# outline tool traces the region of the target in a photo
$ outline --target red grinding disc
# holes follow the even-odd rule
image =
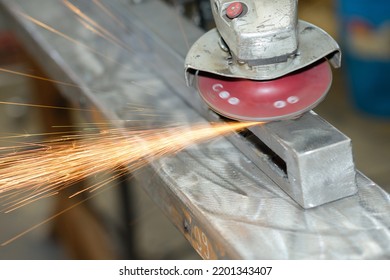
[[[303,69],[273,80],[261,81],[228,78],[219,76],[209,76],[199,75],[197,79],[197,84],[200,94],[205,101],[213,110],[222,115],[229,118],[241,121],[268,121],[286,119],[292,118],[300,115],[310,110],[323,100],[330,87],[332,79],[332,73],[329,65],[325,59],[320,62]]]

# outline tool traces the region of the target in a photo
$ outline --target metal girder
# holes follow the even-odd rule
[[[246,135],[234,134],[229,137],[230,142],[222,139],[191,147],[175,155],[155,160],[137,173],[137,177],[143,184],[144,188],[184,235],[203,258],[286,259],[330,259],[390,258],[390,215],[390,196],[374,183],[358,172],[356,176],[357,194],[306,211],[294,202],[279,186],[259,169],[250,158],[244,155],[246,149],[253,153],[253,142],[244,139]],[[1,0],[3,10],[15,24],[24,43],[41,65],[53,79],[74,83],[80,87],[58,86],[76,106],[97,108],[103,117],[118,126],[126,126],[126,120],[137,118],[127,104],[154,106],[158,112],[171,112],[167,119],[182,123],[205,122],[205,119],[221,121],[214,113],[207,109],[194,90],[186,87],[183,70],[184,60],[188,46],[203,33],[158,1],[146,1],[137,5],[124,4],[119,1],[101,1],[110,12],[116,16],[115,20],[90,1],[72,1],[78,8],[121,41],[109,40],[88,29],[75,18],[75,14],[65,7],[62,1],[45,1]],[[285,146],[280,142],[273,145],[271,139],[262,141],[284,160],[288,174],[299,168],[283,150]],[[35,18],[77,40],[78,44],[42,28],[22,16],[20,12]],[[333,128],[315,114],[307,114],[308,124],[317,122],[328,128]],[[272,123],[259,130],[255,129],[250,132],[258,136],[283,124]],[[303,148],[296,146],[297,155],[303,164],[312,165],[311,160],[307,159]],[[336,134],[343,151],[349,147],[349,140],[331,129],[331,135]],[[159,122],[161,117],[157,114],[142,123],[152,125]],[[350,159],[346,158],[347,162],[343,166],[351,177]],[[289,135],[283,133],[275,136],[288,139]],[[290,121],[291,125],[299,125],[299,121]],[[267,154],[258,149],[260,157]],[[46,7],[43,14],[41,7]]]

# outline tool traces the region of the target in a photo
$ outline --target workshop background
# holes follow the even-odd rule
[[[357,168],[389,193],[390,191],[390,90],[389,78],[390,50],[390,13],[383,12],[389,10],[389,3],[385,0],[373,5],[372,1],[324,0],[300,0],[299,13],[300,18],[311,22],[327,31],[341,44],[344,57],[343,68],[334,71],[334,81],[329,95],[314,111],[352,139],[354,157]],[[141,186],[129,178],[94,199],[43,225],[5,246],[0,247],[0,259],[113,259],[126,258],[149,259],[200,259],[188,243],[144,193]],[[34,203],[9,214],[0,213],[0,233],[1,243],[38,224],[56,213],[58,201],[55,197]],[[26,133],[33,134],[43,130],[41,113],[37,109],[25,106],[15,106],[0,104],[0,134],[6,136]],[[32,95],[33,81],[29,78],[10,74],[0,73],[0,101],[20,103],[34,103]],[[22,72],[28,67],[25,55],[8,29],[7,24],[0,16],[0,67],[17,69]],[[208,1],[186,1],[183,5],[174,0],[178,9],[198,24],[208,28],[212,27],[212,19],[207,17]],[[71,219],[81,230],[67,229],[65,225]],[[13,145],[3,140],[1,146]],[[123,199],[123,195],[128,196],[127,203]],[[36,141],[42,140],[37,136]]]

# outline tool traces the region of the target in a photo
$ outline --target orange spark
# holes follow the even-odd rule
[[[133,171],[147,164],[152,160],[178,152],[192,144],[202,142],[226,134],[235,130],[239,130],[259,123],[237,123],[212,124],[200,124],[189,127],[182,127],[142,130],[135,130],[113,129],[87,135],[82,138],[78,135],[68,136],[66,140],[63,138],[44,143],[37,149],[4,154],[0,159],[0,197],[6,200],[7,212],[23,206],[42,197],[49,196],[89,176],[108,171],[119,171],[120,174],[126,171]],[[108,182],[102,182],[98,184],[87,187],[73,196],[86,191],[95,191],[103,186]],[[18,194],[23,196],[18,199]]]
[[[66,107],[56,106],[37,104],[24,103],[16,102],[12,102],[0,101],[0,105],[9,105],[16,106],[31,107],[40,108],[53,109],[57,109],[71,111],[81,111],[92,112],[96,112],[96,110],[88,109],[83,109],[71,107]],[[0,71],[2,71],[2,68],[0,68]],[[34,76],[35,79],[37,76]],[[51,81],[52,83],[52,80],[48,80]],[[39,78],[41,78],[41,77],[37,77]]]
[[[108,41],[121,47],[131,52],[132,50],[127,47],[123,42],[94,20],[88,16],[78,8],[78,7],[71,3],[67,0],[63,0],[63,2],[68,9],[70,10],[80,18],[84,21],[84,25],[85,27],[87,23],[89,27],[87,28],[100,36]]]
[[[128,66],[124,65],[112,58],[102,53],[88,45],[81,42],[81,41],[77,40],[50,26],[20,11],[16,11],[18,14],[27,20],[44,29],[53,33],[64,39],[82,47],[97,55],[117,64],[126,68],[128,68]],[[17,74],[21,75],[28,76],[44,80],[50,80],[44,78],[30,75],[17,73]],[[66,84],[68,83],[58,82],[60,81],[58,81],[54,81],[55,83]],[[2,71],[9,72],[13,73],[12,72],[8,70],[3,70],[2,68]]]
[[[116,17],[107,7],[102,4],[100,0],[93,0],[93,3],[97,6],[106,14],[118,24],[121,28],[125,29],[126,28],[125,24]]]
[[[80,88],[79,86],[71,83],[64,82],[51,79],[39,76],[21,72],[8,69],[0,67],[0,71],[3,72],[17,75],[27,77],[45,81],[50,82],[57,84],[73,87]]]
[[[17,11],[18,14],[26,19],[31,22],[42,28],[55,34],[75,44],[80,45],[89,50],[95,53],[99,54],[101,53],[97,53],[97,51],[89,46],[75,39],[44,23],[20,11]]]

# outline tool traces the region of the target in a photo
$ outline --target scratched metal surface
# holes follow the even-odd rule
[[[287,259],[390,259],[390,196],[374,183],[359,173],[357,180],[359,191],[357,195],[305,211],[295,203],[225,139],[217,139],[210,142],[193,146],[177,154],[153,161],[149,166],[137,172],[137,179],[144,183],[144,188],[187,238],[203,258]],[[99,108],[103,118],[120,127],[135,124],[134,120],[140,120],[143,126],[162,126],[171,123],[189,124],[206,121],[178,96],[190,94],[195,94],[191,105],[196,108],[202,106],[193,90],[187,89],[184,82],[183,63],[187,47],[178,23],[182,22],[191,43],[201,33],[156,1],[147,1],[138,5],[126,5],[118,1],[102,1],[122,22],[117,22],[91,1],[71,1],[92,19],[116,36],[105,38],[87,28],[77,18],[61,1],[47,0],[26,1],[22,0],[0,0],[11,16],[9,20],[15,23],[25,44],[53,79],[79,84],[80,88],[59,86],[65,95],[77,106]],[[44,22],[80,42],[75,43],[42,28],[28,20],[20,12]],[[135,106],[153,108],[153,115],[148,111],[133,110]],[[164,47],[171,55],[162,56]],[[142,19],[148,19],[146,24],[141,24]],[[154,21],[160,23],[160,27],[153,25]],[[161,44],[155,44],[157,37]]]

